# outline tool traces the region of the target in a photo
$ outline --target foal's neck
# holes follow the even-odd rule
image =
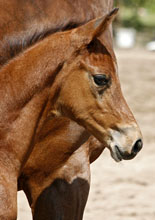
[[[11,158],[15,158],[10,166],[15,167],[18,173],[29,155],[33,147],[35,136],[38,131],[42,126],[50,108],[48,100],[51,85],[62,63],[69,58],[74,51],[74,47],[70,46],[70,37],[69,39],[67,32],[63,34],[59,33],[52,35],[38,43],[10,61],[10,62],[1,69],[0,74],[0,141],[1,139],[0,148],[0,152],[3,152],[4,156],[11,155]]]
[[[0,70],[0,98],[1,96],[0,104],[1,108],[0,109],[0,117],[4,118],[3,117],[4,113],[8,113],[14,109],[19,110],[29,102],[35,95],[39,93],[46,88],[51,86],[52,82],[54,79],[59,68],[64,61],[73,53],[73,48],[70,44],[70,39],[68,36],[67,32],[63,34],[59,33],[50,36],[38,43],[21,54],[17,57],[12,60]]]

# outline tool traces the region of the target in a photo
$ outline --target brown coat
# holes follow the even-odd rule
[[[24,189],[32,206],[34,219],[58,219],[63,217],[63,219],[82,219],[83,210],[86,202],[89,188],[89,156],[91,161],[95,160],[103,148],[102,144],[94,145],[95,139],[91,138],[91,142],[80,145],[88,139],[88,133],[80,126],[74,123],[77,122],[98,138],[105,146],[109,143],[104,136],[105,131],[96,127],[95,120],[105,128],[118,129],[115,124],[122,121],[132,127],[135,134],[134,139],[140,138],[140,133],[133,117],[122,97],[117,76],[115,67],[116,63],[112,47],[111,32],[108,25],[103,24],[103,34],[100,40],[104,46],[97,41],[87,51],[84,47],[92,41],[93,36],[97,31],[91,33],[98,24],[100,20],[88,29],[84,27],[75,31],[68,32],[47,37],[56,29],[60,30],[73,27],[86,22],[97,15],[100,15],[103,8],[109,11],[109,6],[111,7],[111,1],[105,5],[105,1],[100,2],[94,1],[82,2],[76,1],[72,4],[66,1],[56,2],[53,7],[51,3],[44,4],[40,1],[36,1],[35,6],[30,3],[15,4],[14,0],[12,5],[6,1],[6,9],[3,5],[5,19],[1,21],[2,26],[1,63],[2,67],[1,72],[1,85],[5,85],[1,89],[1,115],[2,127],[1,131],[2,141],[2,145],[7,147],[1,149],[1,165],[4,175],[1,184],[9,196],[9,201],[2,198],[3,204],[0,214],[7,219],[14,219],[16,214],[16,204],[15,200],[16,196],[16,179],[22,171],[21,179],[22,183],[20,184]],[[100,68],[100,72],[106,72],[111,78],[113,83],[107,94],[106,103],[104,100],[104,105],[108,107],[109,117],[106,112],[106,122],[104,118],[97,119],[101,111],[101,107],[98,95],[97,102],[93,98],[97,91],[92,83],[94,93],[89,93],[90,87],[85,82],[84,74],[74,75],[74,71],[83,73],[83,70],[90,72],[96,67]],[[118,159],[123,158],[131,158],[136,155],[132,150],[130,145],[133,141],[131,137],[132,132],[128,129],[128,147],[118,153],[112,148],[110,149],[114,158]],[[75,82],[82,82],[78,85],[83,85],[83,92],[90,102],[86,101],[85,103],[90,103],[86,110],[79,98],[78,88]],[[114,102],[118,107],[117,114],[112,114]],[[57,7],[62,10],[61,16],[56,17]],[[91,115],[94,122],[86,120],[87,116],[87,112]],[[11,15],[12,11],[16,12],[16,16],[12,16],[12,21],[6,19]],[[34,146],[34,149],[24,169],[23,167]],[[25,18],[25,10],[27,15],[33,14],[31,21],[28,17]],[[46,36],[47,38],[41,41],[37,44],[34,43]],[[25,49],[31,44],[36,44],[26,51]],[[8,160],[5,167],[4,163],[5,157]],[[34,9],[39,11],[39,13],[34,14]],[[72,104],[72,96],[76,98]],[[110,96],[113,100],[112,105],[109,98]],[[17,6],[23,9],[18,11]],[[37,9],[43,5],[40,11]],[[71,118],[76,122],[69,121]],[[48,159],[51,154],[52,160]],[[93,80],[89,78],[91,84]],[[68,84],[71,80],[73,84]],[[51,14],[55,16],[52,19]],[[121,105],[118,105],[118,99]],[[89,73],[90,77],[94,76]],[[82,65],[78,63],[82,61]],[[5,63],[11,60],[8,64]],[[63,85],[70,85],[66,87]]]

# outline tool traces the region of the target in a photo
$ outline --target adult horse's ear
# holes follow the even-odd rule
[[[114,8],[111,12],[101,17],[97,18],[93,20],[92,20],[86,24],[73,30],[72,33],[73,34],[72,36],[74,40],[78,38],[81,44],[83,43],[83,45],[89,44],[93,39],[101,35],[108,27],[112,22],[115,17],[116,16],[119,9],[120,8]]]

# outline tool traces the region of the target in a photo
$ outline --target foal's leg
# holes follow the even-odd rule
[[[14,175],[12,171],[8,171],[8,169],[4,169],[1,165],[0,168],[0,173],[1,171],[0,180],[0,220],[15,220],[17,216],[17,179],[16,175]]]
[[[80,178],[76,178],[73,182],[74,183],[69,183],[64,179],[55,179],[55,180],[50,186],[43,190],[43,191],[36,202],[33,217],[34,220],[66,220],[81,220],[83,216],[83,214],[87,199],[89,190],[89,186],[88,182]]]
[[[89,157],[87,148],[83,145],[76,151],[74,153],[69,159],[62,167],[58,169],[48,177],[45,177],[45,173],[42,177],[40,184],[37,180],[34,184],[34,179],[29,181],[29,191],[25,191],[29,198],[29,201],[32,200],[32,204],[31,204],[33,215],[33,220],[81,220],[83,216],[84,209],[86,204],[89,191],[90,173],[89,161]],[[38,188],[38,194],[36,197],[37,191],[36,193],[36,188]],[[30,191],[31,193],[31,200],[30,197]]]

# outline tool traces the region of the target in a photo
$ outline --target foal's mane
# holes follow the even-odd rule
[[[50,35],[56,32],[62,31],[69,30],[78,26],[83,25],[81,24],[70,23],[63,27],[61,26],[56,28],[46,27],[43,25],[39,25],[37,26],[33,29],[25,31],[19,33],[15,33],[12,35],[5,36],[1,42],[0,43],[0,68],[4,65],[10,60],[15,57],[26,49]]]

